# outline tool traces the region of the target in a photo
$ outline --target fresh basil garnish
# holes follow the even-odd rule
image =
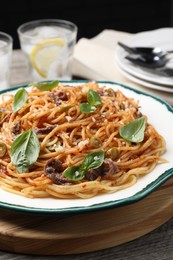
[[[87,155],[84,159],[82,163],[82,168],[86,169],[87,170],[91,169],[95,169],[99,167],[100,167],[104,160],[104,152],[100,151],[102,152],[94,152]]]
[[[144,134],[146,126],[146,122],[144,117],[139,117],[141,118],[136,119],[133,121],[120,128],[119,132],[121,137],[127,141],[137,143],[142,142],[144,139]]]
[[[18,90],[15,95],[14,98],[12,106],[13,112],[16,112],[24,106],[27,101],[28,97],[28,92],[23,88],[22,88]]]
[[[93,106],[91,106],[87,103],[82,103],[78,106],[80,107],[80,111],[83,113],[90,113],[94,112],[96,108]]]
[[[100,151],[102,152],[94,152],[87,155],[84,159],[81,165],[77,166],[73,166],[66,169],[63,174],[65,177],[71,180],[77,181],[78,180],[82,180],[85,176],[86,171],[90,169],[95,169],[101,166],[104,160],[104,152]]]
[[[63,175],[67,178],[71,180],[75,180],[74,181],[83,179],[85,175],[85,171],[80,167],[82,166],[73,166],[71,167],[70,167],[65,170]]]
[[[11,147],[10,155],[11,159],[12,162],[19,172],[22,173],[26,172],[33,163],[35,163],[39,155],[40,149],[40,144],[37,136],[32,129],[29,130],[24,132],[17,137],[12,144]]]
[[[87,99],[88,103],[81,103],[80,106],[80,111],[83,113],[91,113],[95,111],[97,106],[100,106],[101,104],[101,100],[99,94],[93,90],[90,89],[87,94]]]
[[[58,86],[59,82],[58,80],[54,80],[56,81],[46,82],[36,82],[31,85],[34,85],[36,87],[40,90],[47,91],[49,91]]]
[[[91,107],[92,106],[96,106],[96,107],[101,105],[101,100],[99,94],[93,90],[90,89],[87,94],[87,100]]]

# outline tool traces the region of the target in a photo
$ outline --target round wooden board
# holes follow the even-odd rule
[[[0,209],[0,249],[13,252],[30,254],[47,255],[67,254],[89,252],[112,247],[121,244],[139,237],[153,230],[165,222],[173,216],[173,179],[170,179],[164,184],[147,197],[135,203],[122,207],[101,211],[82,214],[61,216],[63,215],[34,215],[4,210]]]

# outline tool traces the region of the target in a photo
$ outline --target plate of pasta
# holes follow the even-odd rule
[[[56,81],[35,82],[31,84],[17,86],[7,90],[1,91],[0,96],[0,207],[20,211],[36,213],[78,213],[121,206],[132,203],[144,198],[173,175],[173,139],[170,135],[173,131],[173,109],[164,101],[158,98],[115,82],[91,81],[64,81],[60,82]]]

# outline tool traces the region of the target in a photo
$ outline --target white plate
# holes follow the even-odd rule
[[[143,114],[147,115],[149,121],[165,139],[167,148],[167,150],[164,155],[164,158],[170,162],[157,165],[153,171],[145,176],[140,178],[132,187],[113,193],[100,195],[87,199],[67,199],[45,198],[32,199],[13,194],[0,189],[0,207],[19,211],[37,213],[41,214],[48,213],[52,213],[59,214],[88,212],[95,210],[103,210],[103,209],[121,206],[133,203],[143,198],[155,190],[160,185],[173,175],[173,140],[172,136],[173,130],[173,108],[160,99],[157,98],[126,86],[111,82],[99,82],[100,85],[104,85],[115,90],[120,89],[127,97],[131,97],[140,101],[141,111]],[[66,81],[65,83],[69,85],[75,85],[84,83],[86,81]],[[10,91],[14,93],[20,86],[19,86],[10,90],[5,90],[0,93],[6,93]],[[159,110],[159,118],[157,115]],[[27,87],[26,85],[21,87]]]
[[[128,73],[121,68],[119,67],[118,69],[125,77],[138,84],[145,87],[157,90],[166,92],[171,93],[173,93],[173,87],[171,86],[161,85],[155,84],[151,82],[145,81],[132,75],[129,73]],[[170,99],[170,102],[168,103],[173,104],[173,102],[171,103],[171,102],[173,98],[169,95]]]
[[[135,47],[133,46],[159,47],[166,51],[167,50],[173,50],[173,28],[163,28],[161,29],[160,29],[149,31],[138,33],[131,37],[128,41],[124,43],[130,46]],[[157,75],[138,66],[136,66],[129,61],[124,57],[129,54],[121,47],[117,45],[116,54],[116,58],[117,62],[120,67],[120,68],[134,76],[143,80],[154,83],[160,85],[162,85],[173,86],[173,77],[169,77],[163,76],[157,74]],[[165,91],[163,87],[162,91]]]

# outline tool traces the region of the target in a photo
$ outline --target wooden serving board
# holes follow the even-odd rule
[[[89,252],[112,247],[121,244],[139,237],[153,230],[165,222],[173,216],[173,179],[169,179],[165,184],[160,187],[147,197],[133,204],[113,209],[83,214],[61,216],[63,215],[34,215],[4,210],[0,210],[0,249],[13,252],[30,254],[49,255],[67,254]]]

